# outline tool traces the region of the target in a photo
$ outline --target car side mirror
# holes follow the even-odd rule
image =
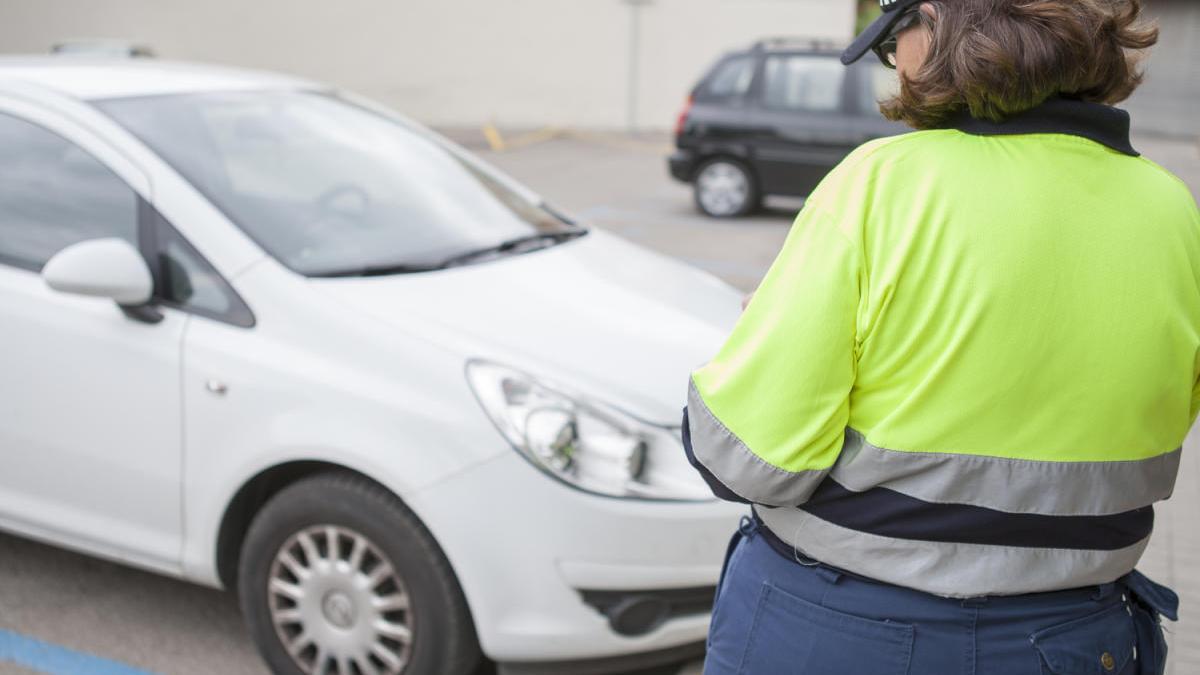
[[[149,268],[136,248],[126,241],[118,238],[99,238],[80,242],[66,247],[53,256],[43,267],[41,275],[49,287],[58,291],[112,299],[127,311],[147,304],[153,295],[153,280]]]

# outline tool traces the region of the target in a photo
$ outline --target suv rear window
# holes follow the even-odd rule
[[[870,114],[879,112],[879,102],[892,98],[899,93],[900,84],[896,71],[888,69],[880,65],[871,64],[865,67],[860,77],[860,85],[859,106],[861,112]]]
[[[704,101],[711,101],[724,100],[744,96],[749,89],[753,78],[755,61],[752,56],[738,56],[729,58],[722,62],[715,68],[696,93],[696,99]]]
[[[843,79],[846,71],[838,59],[813,55],[792,54],[788,55],[771,55],[766,58],[764,69],[764,94],[763,103],[767,108],[811,112],[831,112],[840,108]]]

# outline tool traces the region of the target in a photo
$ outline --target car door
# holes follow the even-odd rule
[[[756,79],[753,106],[749,113],[753,137],[753,151],[762,191],[768,194],[806,195],[830,169],[843,159],[858,143],[846,113],[847,95],[844,85],[845,69],[835,57],[813,53],[768,53],[763,57],[760,76]]]
[[[179,565],[181,522],[181,348],[187,313],[166,312],[156,324],[127,317],[112,300],[53,291],[38,274],[50,256],[71,243],[102,237],[118,237],[143,246],[150,185],[147,178],[118,151],[69,118],[18,98],[0,98],[0,354],[0,523],[4,528],[149,566],[173,569]]]
[[[724,57],[692,92],[692,106],[688,115],[689,123],[694,127],[693,136],[700,140],[699,155],[705,157],[717,154],[729,154],[739,157],[746,156],[745,139],[747,96],[754,77],[757,63],[756,52],[736,54]]]

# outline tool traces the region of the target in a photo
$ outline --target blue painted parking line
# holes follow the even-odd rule
[[[54,675],[77,675],[83,673],[90,675],[150,675],[148,671],[141,670],[118,662],[84,653],[4,630],[0,630],[0,663],[9,662],[37,671]]]

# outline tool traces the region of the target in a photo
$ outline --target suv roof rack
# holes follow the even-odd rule
[[[148,46],[124,40],[104,39],[74,39],[60,42],[53,45],[50,53],[57,55],[76,55],[139,58],[154,58],[154,51]]]
[[[838,51],[843,47],[837,41],[830,38],[815,38],[790,36],[764,38],[754,43],[751,50],[762,51],[776,49],[806,49],[814,51],[831,52]]]

